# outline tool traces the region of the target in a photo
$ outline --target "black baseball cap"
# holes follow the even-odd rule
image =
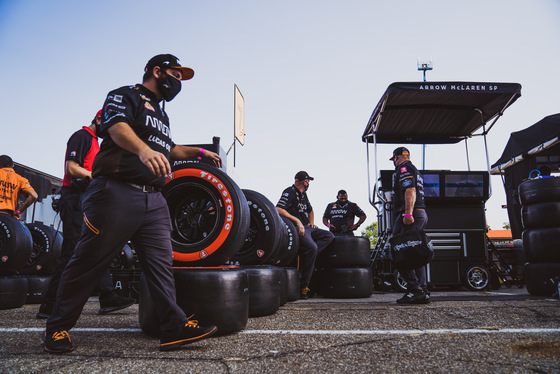
[[[178,58],[170,54],[161,54],[153,57],[149,60],[145,68],[145,72],[151,70],[155,67],[158,66],[163,69],[168,68],[178,69],[182,71],[182,80],[187,80],[191,79],[194,75],[194,70],[190,68],[186,67],[182,67],[180,63]]]
[[[393,155],[390,159],[391,161],[395,159],[397,157],[395,156],[404,155],[409,156],[410,154],[409,150],[407,148],[403,147],[398,147],[393,151]]]
[[[295,178],[296,181],[302,181],[306,179],[310,180],[314,180],[314,178],[310,176],[309,175],[306,171],[298,171],[300,172],[296,173]]]

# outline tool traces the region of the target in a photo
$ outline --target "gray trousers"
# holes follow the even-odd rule
[[[427,291],[426,265],[420,268],[404,271],[399,269],[400,274],[407,283],[407,291],[412,292],[423,291]],[[413,223],[419,230],[423,230],[427,224],[428,220],[428,217],[425,210],[421,209],[414,209],[413,213],[414,223]],[[397,215],[393,228],[393,234],[399,233],[402,229],[404,225],[402,215]]]
[[[69,330],[74,327],[90,295],[113,260],[130,239],[138,256],[159,318],[162,331],[172,330],[181,326],[187,321],[186,315],[176,303],[175,285],[172,271],[171,222],[166,201],[160,192],[146,193],[119,181],[106,178],[95,178],[83,196],[84,221],[79,240],[72,257],[62,274],[53,311],[47,322],[47,329],[49,333],[53,331]]]

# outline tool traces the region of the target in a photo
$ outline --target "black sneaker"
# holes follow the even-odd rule
[[[401,298],[397,300],[398,305],[399,304],[426,304],[430,302],[430,296],[422,291],[409,291]]]
[[[100,305],[99,314],[106,314],[132,306],[137,301],[133,298],[129,298],[120,296],[115,294],[107,300],[100,300]]]
[[[301,288],[300,299],[306,300],[311,297],[311,293],[309,288],[307,287]]]
[[[52,333],[49,333],[45,330],[43,334],[44,350],[50,353],[64,353],[72,351],[74,348],[68,333],[66,330],[62,331],[56,331]]]
[[[162,351],[168,351],[176,349],[186,344],[192,343],[211,336],[217,331],[217,327],[215,325],[207,326],[200,326],[196,320],[190,320],[181,328],[175,331],[166,332],[162,332],[160,340],[160,345],[159,349]]]

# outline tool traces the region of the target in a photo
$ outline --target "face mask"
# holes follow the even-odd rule
[[[157,80],[157,85],[158,89],[162,96],[165,101],[171,101],[181,90],[181,82],[177,79],[170,75],[166,74],[161,76]]]

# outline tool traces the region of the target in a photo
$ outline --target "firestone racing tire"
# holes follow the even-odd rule
[[[15,275],[23,268],[30,257],[33,249],[33,241],[31,233],[24,223],[5,214],[0,213],[0,275]]]
[[[244,193],[250,213],[250,226],[245,239],[245,242],[229,263],[236,265],[250,265],[275,264],[278,260],[278,255],[285,245],[287,238],[286,227],[272,202],[263,195],[253,190],[243,189],[242,192]]]
[[[335,236],[334,240],[321,252],[317,259],[317,267],[330,268],[369,267],[371,260],[371,252],[369,239],[360,236],[348,237]]]
[[[299,300],[300,295],[300,274],[298,269],[294,268],[285,268],[287,275],[288,280],[287,295],[287,302]]]
[[[317,287],[317,293],[328,298],[365,298],[373,295],[373,282],[371,270],[368,268],[337,268],[335,269],[325,269],[317,271],[314,277],[317,276],[319,281],[315,283]]]
[[[299,234],[297,228],[291,220],[283,216],[280,216],[286,227],[286,231],[287,239],[284,247],[281,251],[279,260],[277,264],[279,266],[289,266],[293,263],[297,256],[299,247]],[[299,297],[299,290],[298,292],[298,299]]]
[[[522,233],[523,246],[526,260],[531,263],[560,263],[560,227],[555,227],[553,228],[546,228],[526,230]]]
[[[543,203],[538,203],[525,206],[522,207],[521,212],[522,222],[524,229],[535,229],[560,226],[560,202],[547,202]]]
[[[27,277],[11,276],[7,277],[3,276],[0,276],[0,309],[9,309],[18,308],[24,305],[27,297],[28,281]]]
[[[262,265],[258,266],[246,266],[242,268],[247,271],[249,282],[249,317],[254,317],[270,315],[275,313],[279,309],[281,302],[281,271],[283,269],[273,266]]]
[[[215,335],[224,335],[240,331],[246,326],[249,316],[249,291],[248,276],[246,271],[234,266],[222,266],[210,268],[174,268],[173,271],[175,280],[177,303],[190,319],[196,320],[202,325],[216,325],[218,329]],[[147,334],[153,336],[160,336],[160,325],[144,274],[142,274],[140,282],[139,319],[141,329]]]
[[[525,181],[518,185],[519,196],[522,206],[544,202],[560,202],[560,178],[556,177],[548,177],[544,178],[539,178]]]
[[[110,270],[119,269],[131,269],[135,266],[136,262],[133,251],[129,244],[125,244],[125,245],[121,251],[113,261],[110,265]]]
[[[209,165],[198,163],[175,171],[170,174],[162,192],[168,203],[173,229],[171,235],[173,250],[173,256],[176,266],[209,266],[222,265],[232,258],[243,245],[250,222],[250,212],[244,195],[232,179],[220,170]]]
[[[26,264],[19,274],[36,275],[51,275],[55,268],[56,264],[56,259],[60,256],[63,238],[63,237],[57,230],[50,226],[47,226],[41,223],[30,223],[26,225],[31,234],[33,242],[33,248],[30,256]]]
[[[46,295],[52,276],[43,276],[29,275],[27,277],[28,283],[28,287],[27,291],[25,304],[39,304],[43,303],[46,299]]]
[[[560,280],[560,263],[544,263],[540,264],[526,263],[524,266],[524,279],[527,290],[531,295],[547,296],[551,296],[557,292],[555,281]]]

